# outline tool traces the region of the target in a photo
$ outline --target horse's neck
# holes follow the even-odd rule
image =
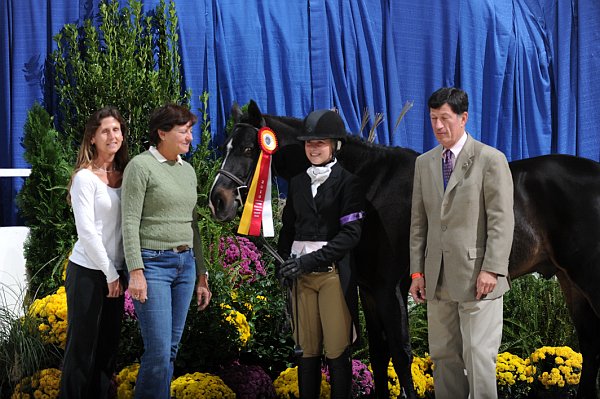
[[[417,153],[409,149],[398,147],[389,147],[366,142],[359,138],[354,136],[349,136],[339,153],[338,157],[346,170],[362,178],[366,181],[375,182],[377,176],[380,176],[390,170],[396,169],[404,172],[412,173]]]
[[[279,176],[289,181],[292,177],[306,170],[309,165],[308,161],[305,156],[303,143],[296,139],[301,132],[302,126],[302,120],[291,117],[284,117],[263,115],[266,123],[275,133],[277,137],[279,149],[273,156],[273,165],[275,173]]]

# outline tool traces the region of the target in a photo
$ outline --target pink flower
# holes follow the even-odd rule
[[[132,298],[127,290],[126,292],[125,290],[124,312],[124,318],[133,319],[137,319],[133,302]]]
[[[219,255],[223,257],[223,262],[222,266],[226,269],[237,272],[246,282],[251,283],[256,280],[256,275],[266,276],[266,273],[263,262],[261,259],[262,255],[254,243],[247,238],[236,236],[220,237],[219,250]]]

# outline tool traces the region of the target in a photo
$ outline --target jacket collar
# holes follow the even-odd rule
[[[430,166],[435,184],[441,197],[455,188],[457,184],[463,180],[464,176],[473,164],[474,156],[474,146],[475,140],[468,133],[467,139],[455,162],[454,168],[449,180],[445,192],[443,182],[442,165],[441,161],[442,157],[442,153],[444,149],[442,145],[438,145],[432,152],[432,156],[430,159]]]

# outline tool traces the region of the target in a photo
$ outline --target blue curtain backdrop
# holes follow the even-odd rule
[[[254,99],[265,113],[302,117],[315,108],[338,107],[350,131],[358,134],[364,110],[384,114],[384,123],[376,130],[378,143],[403,146],[422,152],[437,144],[430,128],[426,103],[429,94],[441,86],[454,85],[464,88],[471,98],[468,132],[503,151],[510,161],[550,153],[572,154],[600,160],[599,115],[596,102],[600,92],[600,2],[593,0],[435,0],[420,2],[408,0],[177,0],[185,85],[193,91],[193,109],[199,106],[198,96],[205,90],[210,93],[209,108],[214,138],[220,143],[224,137],[223,127],[232,103]],[[27,111],[35,101],[43,102],[49,91],[42,88],[42,65],[55,46],[51,38],[67,23],[79,23],[97,13],[98,0],[4,0],[0,10],[0,82],[0,168],[26,168],[21,141]],[[13,199],[23,180],[2,178],[0,184],[2,207],[0,226],[18,223]],[[414,105],[396,130],[394,125],[405,101],[414,101]],[[159,0],[144,1],[144,10],[153,10]]]

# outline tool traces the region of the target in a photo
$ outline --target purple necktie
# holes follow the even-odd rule
[[[443,160],[442,165],[444,184],[444,189],[446,188],[448,181],[453,170],[453,155],[452,151],[448,150],[445,150],[443,154]]]

